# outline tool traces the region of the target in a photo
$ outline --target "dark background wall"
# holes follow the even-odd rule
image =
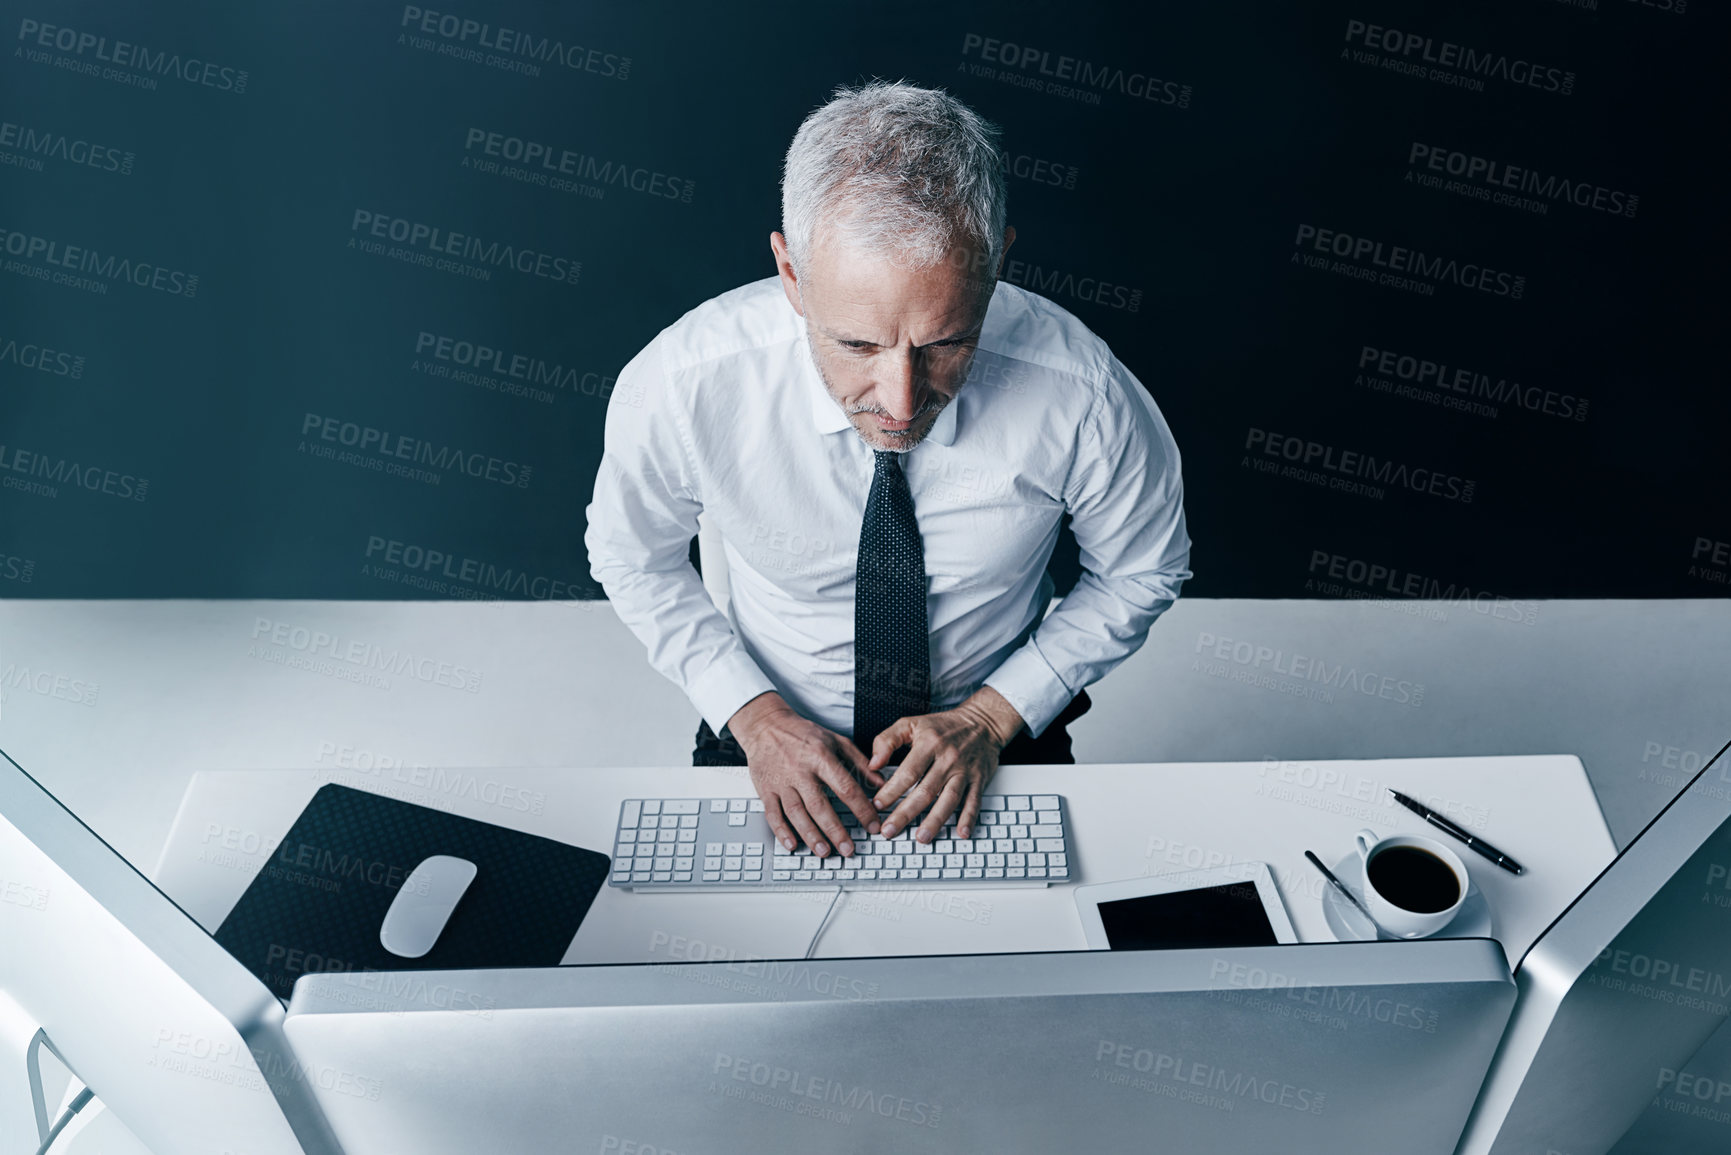
[[[882,76],[944,86],[1005,127],[1016,243],[1008,278],[1057,300],[1104,337],[1158,399],[1184,454],[1197,596],[1299,597],[1362,594],[1667,597],[1722,594],[1731,554],[1725,443],[1725,15],[1693,0],[1177,4],[883,3],[862,4],[228,3],[4,0],[0,109],[0,597],[595,597],[581,538],[607,408],[614,374],[658,330],[709,296],[773,272],[766,237],[778,224],[780,158],[800,119],[838,84]]]

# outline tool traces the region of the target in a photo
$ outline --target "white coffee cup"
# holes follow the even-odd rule
[[[1354,837],[1363,870],[1363,897],[1373,919],[1382,929],[1399,938],[1419,938],[1439,931],[1455,917],[1464,902],[1470,882],[1466,867],[1452,850],[1436,841],[1422,836],[1403,834],[1379,839],[1374,830],[1362,829]],[[1378,854],[1388,849],[1403,846],[1424,850],[1434,855],[1450,868],[1458,885],[1456,901],[1445,910],[1433,912],[1415,912],[1396,905],[1372,886],[1369,875],[1369,863]]]

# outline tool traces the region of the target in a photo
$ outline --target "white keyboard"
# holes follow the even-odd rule
[[[830,801],[856,849],[848,858],[835,851],[820,859],[805,846],[790,854],[773,838],[760,799],[748,798],[628,799],[621,804],[610,885],[643,891],[806,889],[865,889],[919,885],[996,888],[1041,886],[1074,881],[1062,796],[986,794],[971,839],[956,839],[954,813],[932,843],[914,842],[915,826],[888,840],[865,833],[852,813],[832,797]]]

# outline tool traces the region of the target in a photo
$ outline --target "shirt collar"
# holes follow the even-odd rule
[[[808,385],[812,416],[816,430],[821,436],[843,431],[854,432],[854,426],[842,408],[827,391],[815,364],[808,339],[803,334],[800,341],[803,355],[800,360]],[[961,396],[960,391],[939,414],[922,443],[931,442],[947,447],[953,445],[957,435],[958,413]]]

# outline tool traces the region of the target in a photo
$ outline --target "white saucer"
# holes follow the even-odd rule
[[[1405,941],[1378,926],[1349,902],[1332,884],[1325,884],[1322,903],[1327,924],[1337,941]],[[1421,938],[1462,938],[1477,937],[1494,938],[1494,919],[1488,903],[1469,872],[1468,892],[1456,916],[1441,929]],[[1362,902],[1364,883],[1362,860],[1355,851],[1329,868]]]

